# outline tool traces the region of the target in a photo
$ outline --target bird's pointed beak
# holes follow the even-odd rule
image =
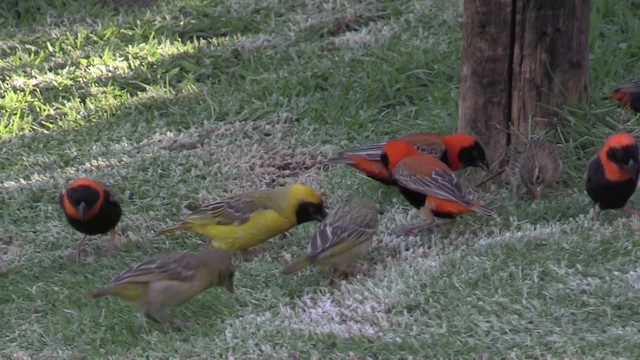
[[[489,163],[487,159],[485,159],[476,165],[480,168],[486,172],[489,172],[490,170],[490,168]]]
[[[529,187],[529,191],[534,199],[539,199],[541,192],[541,187],[535,187],[531,186],[533,187]]]
[[[638,173],[637,174],[638,168],[638,164],[633,160],[632,159],[629,163],[629,164],[623,166],[623,170],[624,168],[633,178],[637,177]]]
[[[85,216],[87,212],[88,209],[86,204],[84,203],[86,202],[82,202],[78,205],[77,209],[79,213],[80,217],[80,221],[84,221],[85,220]]]
[[[601,96],[601,100],[608,100],[610,99],[610,95],[604,95],[606,96]]]
[[[326,208],[323,207],[321,211],[316,213],[315,216],[315,220],[321,222],[325,219],[328,214]]]

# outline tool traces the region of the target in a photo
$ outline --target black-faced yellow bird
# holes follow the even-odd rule
[[[448,166],[451,170],[456,171],[468,167],[479,167],[486,171],[489,171],[489,163],[484,148],[474,136],[464,133],[443,134],[425,133],[413,133],[396,138],[389,141],[403,141],[412,145],[420,152],[437,158]],[[327,160],[329,163],[340,164],[346,164],[362,172],[369,177],[373,179],[388,185],[394,185],[395,182],[380,161],[382,149],[386,143],[377,143],[352,151],[343,153]]]
[[[521,187],[524,187],[535,199],[539,198],[542,189],[547,185],[557,180],[562,170],[562,161],[557,146],[550,142],[542,140],[534,140],[510,146],[509,157],[509,162],[507,168],[507,175],[512,187],[512,194],[515,200],[519,198]]]
[[[370,247],[374,235],[378,227],[378,208],[372,201],[362,199],[358,199],[341,206],[325,218],[313,235],[308,247],[307,255],[288,265],[282,270],[282,274],[292,274],[310,265],[317,265],[331,268],[338,274],[345,274],[355,259],[365,252]]]
[[[614,100],[620,102],[623,107],[627,107],[631,109],[636,112],[640,112],[640,79],[635,79],[627,82],[621,85],[614,90],[608,95],[602,98],[605,100]]]
[[[639,149],[636,139],[628,133],[618,133],[612,135],[607,139],[597,155],[589,162],[586,181],[586,190],[588,194],[595,203],[596,207],[595,219],[597,220],[600,210],[624,208],[626,212],[633,213],[633,211],[627,204],[628,199],[632,196],[637,187],[640,168],[638,165],[639,161]]]
[[[310,187],[299,183],[295,183],[288,186],[245,193],[220,200],[205,206],[189,215],[181,223],[160,230],[160,234],[178,230],[189,230],[209,237],[211,246],[225,251],[246,250],[282,233],[296,225],[313,220],[322,221],[326,215],[323,199],[320,194]]]
[[[412,205],[420,210],[423,216],[427,219],[427,223],[416,225],[405,230],[405,235],[418,229],[439,226],[435,221],[435,217],[450,218],[454,220],[458,216],[472,211],[488,217],[494,217],[496,212],[469,198],[463,185],[449,168],[441,161],[431,156],[418,152],[411,144],[401,141],[390,141],[384,145],[381,160],[396,181],[402,194]]]
[[[169,314],[168,310],[187,302],[203,291],[214,286],[224,287],[233,294],[234,288],[234,267],[228,255],[218,250],[212,249],[208,247],[198,252],[164,254],[139,263],[115,277],[111,282],[101,288],[89,293],[94,298],[106,296],[116,296],[139,307],[147,318],[159,324],[164,328],[163,321],[168,320],[177,327],[182,327],[183,323]]]
[[[112,254],[116,247],[116,232],[115,228],[119,221],[122,215],[122,209],[120,204],[111,188],[104,184],[94,180],[86,178],[78,178],[72,182],[66,190],[60,194],[59,199],[60,204],[70,225],[75,229],[85,235],[77,245],[75,253],[77,259],[80,258],[83,245],[89,235],[105,234],[109,231],[111,242],[107,252]]]

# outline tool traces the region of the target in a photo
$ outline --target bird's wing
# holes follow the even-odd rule
[[[106,184],[102,184],[105,194],[105,199],[110,201],[111,202],[116,204],[120,204],[120,200],[119,198],[113,190],[111,186]]]
[[[442,157],[442,156],[446,150],[445,144],[439,138],[422,136],[417,138],[407,141],[413,146],[420,152],[424,154],[430,155],[438,159]]]
[[[253,213],[261,209],[267,209],[269,206],[267,201],[263,201],[259,195],[254,192],[230,197],[226,199],[220,200],[207,205],[194,212],[187,217],[183,222],[205,225],[209,224],[224,225],[237,225],[247,222]]]
[[[358,200],[341,207],[335,210],[319,227],[313,235],[308,248],[308,254],[310,258],[315,258],[323,254],[331,253],[340,254],[345,250],[371,238],[377,229],[379,220],[377,207],[369,201],[363,200]]]
[[[433,169],[432,174],[417,174],[409,169],[405,162],[401,161],[394,169],[394,177],[399,184],[414,191],[422,193],[428,196],[432,196],[441,199],[456,201],[462,204],[469,205],[469,200],[465,188],[458,178],[451,172],[440,169]]]
[[[163,280],[188,281],[193,279],[198,269],[198,264],[195,257],[189,255],[193,254],[187,253],[173,253],[160,256],[147,260],[136,265],[115,277],[110,283],[116,284],[144,282],[149,282]]]

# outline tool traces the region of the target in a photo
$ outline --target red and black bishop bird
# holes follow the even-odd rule
[[[383,146],[381,161],[397,182],[400,191],[410,204],[420,210],[423,216],[427,219],[427,223],[410,227],[403,232],[407,234],[421,228],[432,228],[444,223],[435,223],[435,217],[454,219],[458,216],[472,211],[488,217],[494,217],[496,212],[469,198],[463,185],[447,165],[432,156],[418,152],[411,144],[401,141],[390,141]]]
[[[489,164],[485,150],[474,136],[464,133],[456,133],[444,135],[431,133],[415,133],[402,136],[388,141],[401,141],[409,143],[420,152],[435,157],[447,165],[451,170],[456,171],[468,167],[479,167],[488,172]],[[362,172],[369,177],[387,185],[393,185],[397,184],[390,176],[381,162],[380,157],[384,146],[387,142],[366,146],[350,152],[343,153],[329,159],[328,163],[339,164],[346,164]]]
[[[634,79],[636,80],[631,80],[621,85],[615,89],[608,95],[603,97],[604,100],[614,100],[620,102],[623,107],[631,108],[634,112],[640,112],[640,79]]]
[[[596,205],[595,221],[597,220],[600,210],[622,208],[628,213],[634,212],[627,204],[628,200],[634,193],[637,187],[640,168],[638,164],[640,160],[638,144],[635,138],[627,133],[618,133],[610,136],[606,141],[596,156],[589,162],[586,180],[586,191]]]
[[[122,209],[120,204],[112,190],[106,185],[94,180],[86,178],[78,178],[72,182],[66,190],[60,194],[59,199],[60,204],[70,225],[75,229],[85,235],[77,245],[75,253],[76,259],[80,258],[83,245],[89,235],[105,234],[109,231],[111,242],[108,249],[108,253],[113,253],[116,248],[116,233],[115,228],[119,221],[122,215]]]

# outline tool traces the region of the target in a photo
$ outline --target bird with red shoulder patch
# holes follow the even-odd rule
[[[78,178],[71,183],[59,196],[59,202],[69,224],[76,230],[84,234],[82,240],[77,244],[75,252],[76,259],[80,259],[83,246],[88,236],[93,235],[110,233],[111,242],[107,250],[107,254],[112,254],[116,248],[116,233],[115,228],[119,221],[122,215],[122,209],[120,204],[111,188],[105,184],[88,178]]]
[[[621,209],[630,214],[635,214],[628,204],[628,200],[634,193],[637,187],[640,168],[638,165],[639,161],[639,149],[637,141],[633,136],[627,133],[615,133],[608,138],[598,153],[588,164],[586,180],[586,191],[596,205],[594,220],[598,219],[600,210],[613,209]]]
[[[431,133],[413,133],[396,138],[389,141],[403,141],[409,143],[421,153],[431,155],[446,164],[451,170],[456,171],[469,167],[478,167],[489,172],[489,163],[484,148],[474,136],[464,133],[455,133],[446,135]],[[334,164],[346,164],[362,172],[369,177],[387,185],[395,185],[396,183],[387,172],[380,160],[380,156],[386,142],[366,146],[350,152],[342,153],[329,159],[328,162]]]
[[[640,112],[640,79],[634,79],[626,82],[618,87],[612,91],[609,95],[602,97],[603,100],[612,100],[620,102],[623,107],[629,108],[636,112]]]
[[[382,150],[381,161],[390,172],[397,183],[402,194],[409,203],[420,210],[423,216],[427,219],[426,223],[413,226],[403,232],[408,234],[422,228],[432,228],[445,223],[435,223],[435,217],[452,219],[449,223],[454,221],[457,216],[470,212],[474,212],[489,217],[495,217],[497,213],[478,202],[469,198],[463,185],[453,172],[446,164],[432,156],[421,153],[409,143],[402,141],[390,141],[384,145]]]

